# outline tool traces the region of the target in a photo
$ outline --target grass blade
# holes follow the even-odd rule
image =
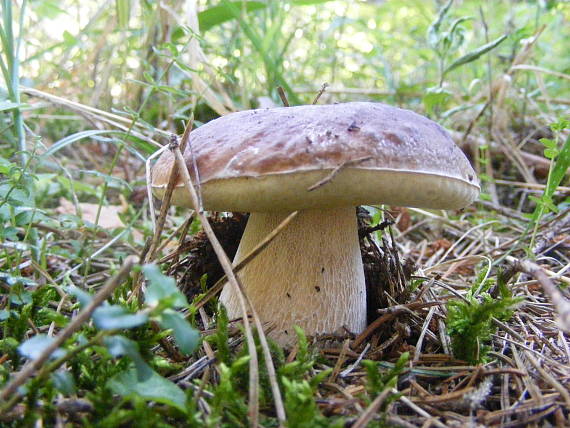
[[[238,21],[245,34],[250,40],[257,51],[262,57],[266,67],[268,70],[270,75],[275,76],[275,86],[281,86],[285,89],[292,105],[302,104],[300,100],[285,79],[282,74],[278,69],[274,62],[263,48],[263,43],[262,39],[257,32],[242,16],[240,11],[233,3],[226,0],[222,0],[222,2]]]
[[[208,8],[198,14],[200,32],[205,32],[213,27],[220,25],[235,18],[235,17],[231,10],[224,5],[219,5]],[[265,8],[268,4],[256,1],[249,1],[245,3],[244,7],[247,12],[258,10]],[[232,3],[241,7],[243,1],[233,1]]]
[[[474,50],[459,58],[446,68],[443,74],[444,75],[453,70],[463,65],[474,61],[484,54],[490,51],[502,43],[507,37],[507,35],[504,35]]]
[[[87,130],[70,135],[60,140],[51,146],[43,155],[44,157],[50,156],[69,145],[75,142],[85,138],[94,136],[98,135],[113,134],[118,134],[122,135],[126,134],[122,131],[98,130]]]

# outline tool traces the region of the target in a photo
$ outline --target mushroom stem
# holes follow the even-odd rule
[[[271,322],[276,327],[270,335],[282,345],[294,343],[296,336],[292,326],[298,325],[309,335],[332,333],[344,327],[355,334],[360,332],[366,327],[366,294],[364,274],[359,244],[356,215],[354,206],[334,209],[300,211],[298,215],[269,246],[245,267],[239,274],[248,295],[263,322]],[[247,254],[289,214],[284,212],[271,213],[251,213],[249,220],[234,260],[234,264]],[[236,296],[232,288],[225,285],[220,298],[231,318],[241,316]]]

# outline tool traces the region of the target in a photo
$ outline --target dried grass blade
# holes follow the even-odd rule
[[[183,178],[183,182],[190,195],[197,214],[201,221],[204,230],[232,287],[236,289],[243,315],[243,320],[250,356],[250,396],[249,411],[251,419],[249,424],[253,427],[257,427],[259,414],[259,383],[258,360],[255,345],[247,311],[246,300],[250,307],[258,332],[263,351],[274,398],[277,415],[281,426],[284,425],[286,417],[269,348],[261,323],[242,286],[234,272],[230,261],[218,240],[206,216],[201,210],[197,193],[192,183],[188,169],[179,147],[173,145],[172,149],[176,158],[177,163]]]

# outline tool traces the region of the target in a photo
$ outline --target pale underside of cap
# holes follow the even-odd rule
[[[189,170],[193,175],[192,153],[199,173],[201,194],[205,209],[223,211],[286,211],[381,203],[428,208],[454,209],[465,207],[479,195],[478,181],[469,161],[444,129],[434,122],[413,112],[377,103],[359,102],[342,104],[304,106],[245,111],[231,114],[212,121],[193,131],[184,155]],[[166,151],[152,169],[153,194],[162,197],[174,159],[172,153]],[[190,198],[180,178],[171,200],[176,205],[190,206]]]

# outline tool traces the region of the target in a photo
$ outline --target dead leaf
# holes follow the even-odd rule
[[[105,205],[101,207],[98,225],[105,229],[112,229],[120,227],[126,227],[118,215],[126,210],[124,205]],[[81,217],[83,221],[95,224],[97,213],[99,208],[99,204],[87,203],[78,203],[81,211]],[[70,201],[64,198],[59,198],[60,205],[55,211],[60,214],[65,214],[78,215],[74,204]]]

